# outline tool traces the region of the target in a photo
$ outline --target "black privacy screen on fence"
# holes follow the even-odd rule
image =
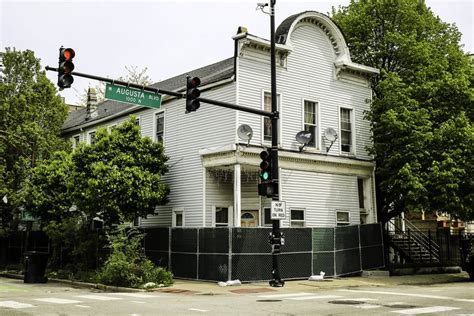
[[[220,227],[218,228],[148,228],[143,230],[146,234],[144,242],[146,253],[155,263],[170,269],[177,278],[217,281],[233,280],[250,281],[271,280],[272,258],[271,249],[268,239],[271,228],[236,228]],[[384,267],[384,260],[382,230],[380,223],[330,228],[285,228],[281,229],[285,236],[285,244],[280,255],[280,271],[283,279],[304,279],[324,271],[327,277],[351,274],[368,269]]]

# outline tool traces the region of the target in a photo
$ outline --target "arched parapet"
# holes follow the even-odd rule
[[[300,24],[311,24],[321,29],[327,36],[333,48],[336,58],[335,56],[334,64],[336,68],[336,73],[338,74],[342,71],[349,71],[364,75],[373,75],[379,73],[378,69],[354,63],[351,60],[350,53],[346,41],[342,32],[338,26],[326,15],[315,11],[307,11],[293,15],[287,18],[280,24],[275,33],[276,43],[290,48],[293,46],[291,42],[291,34]]]
[[[343,35],[339,28],[328,16],[316,11],[308,11],[300,13],[291,16],[286,19],[280,24],[275,33],[276,42],[279,44],[283,44],[291,46],[291,34],[296,27],[301,23],[310,23],[321,29],[327,36],[333,47],[335,54],[337,57],[335,62],[351,62],[350,53]]]

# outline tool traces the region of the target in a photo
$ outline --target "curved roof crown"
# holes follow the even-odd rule
[[[328,37],[333,47],[338,60],[341,61],[351,62],[350,54],[344,37],[340,29],[327,15],[314,11],[306,11],[291,16],[287,18],[280,24],[275,33],[276,42],[279,44],[286,44],[291,46],[291,34],[299,22],[300,23],[310,23],[320,28]]]

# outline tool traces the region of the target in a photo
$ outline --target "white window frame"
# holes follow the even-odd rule
[[[185,225],[185,219],[184,212],[184,208],[173,208],[172,211],[172,227],[184,227]],[[181,226],[177,226],[177,216],[180,215],[182,216],[182,224]]]
[[[355,155],[356,153],[356,147],[355,126],[355,111],[353,107],[349,106],[340,106],[339,109],[338,113],[339,123],[339,150],[341,155]],[[342,124],[342,120],[341,113],[342,109],[348,110],[350,111],[351,135],[351,148],[349,152],[345,151],[342,150],[342,130],[341,126]]]
[[[233,212],[233,208],[231,206],[227,206],[217,205],[212,207],[212,221],[213,227],[230,227],[232,226],[232,222],[233,216],[232,217]],[[216,222],[216,215],[217,209],[226,209],[227,207],[228,212],[227,219],[227,223],[220,223]]]
[[[345,210],[337,209],[335,213],[336,226],[346,226],[350,225],[350,212],[349,210]],[[348,220],[346,221],[339,221],[338,218],[338,213],[346,213],[347,215]]]
[[[97,130],[92,130],[87,133],[87,143],[90,145],[92,145],[92,136],[90,135],[94,135],[94,142],[95,144]]]
[[[115,128],[119,125],[117,124],[111,124],[113,125],[109,125],[107,128],[108,133],[110,134],[114,128]]]
[[[162,142],[163,146],[165,143],[166,125],[166,112],[163,110],[159,111],[157,111],[153,113],[153,139],[156,143],[158,141],[157,136],[157,128],[158,130],[157,117],[159,115],[163,115],[163,129]]]
[[[320,106],[319,102],[311,99],[302,99],[302,130],[305,130],[305,124],[306,126],[305,117],[305,106],[306,102],[310,102],[315,104],[315,117],[316,115],[315,124],[315,133],[313,136],[314,146],[308,145],[304,148],[307,150],[312,150],[310,149],[316,150],[320,150]]]
[[[136,116],[135,124],[139,126],[141,126],[141,116]]]
[[[290,219],[289,217],[290,223],[290,227],[306,227],[306,210],[303,208],[290,208]],[[299,211],[303,212],[303,220],[293,220],[292,217],[292,212],[295,211]],[[304,225],[302,226],[297,225],[293,226],[293,223],[301,223]]]
[[[81,140],[80,134],[76,134],[71,137],[72,147],[75,148],[78,146]],[[77,143],[76,141],[77,138]]]
[[[283,115],[282,114],[282,95],[279,93],[277,93],[277,110],[279,111],[279,115],[280,119],[278,121],[279,126],[278,131],[278,145],[281,146],[281,132],[282,134],[281,127],[283,126],[282,119]],[[271,140],[265,140],[265,127],[264,129],[265,121],[266,119],[271,120],[271,118],[266,117],[262,116],[261,119],[261,144],[263,144],[267,145],[271,144]],[[265,94],[269,94],[271,100],[271,92],[266,90],[262,90],[261,95],[261,108],[264,112],[265,110]],[[271,104],[270,106],[270,112],[271,110]]]
[[[271,213],[271,207],[264,207],[262,213],[263,213],[261,219],[262,217],[262,225],[260,225],[266,227],[270,227],[272,226]],[[265,221],[266,217],[266,212],[268,212],[270,220],[270,222],[268,223]]]

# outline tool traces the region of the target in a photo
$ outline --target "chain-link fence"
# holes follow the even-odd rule
[[[218,281],[226,280],[257,281],[271,279],[272,261],[271,248],[268,237],[272,228],[234,228],[220,227],[218,228],[147,228],[144,243],[146,253],[155,263],[169,268],[177,278],[181,278]],[[302,279],[324,271],[327,276],[334,276],[352,274],[367,269],[384,267],[384,258],[382,232],[380,223],[332,228],[286,228],[280,229],[285,235],[285,245],[281,247],[280,262],[280,271],[282,279]]]

